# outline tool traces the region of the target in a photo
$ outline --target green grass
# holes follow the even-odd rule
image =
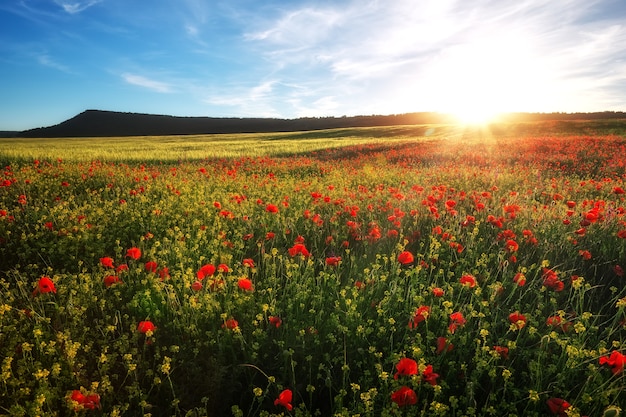
[[[84,161],[97,160],[111,162],[140,162],[144,163],[171,162],[251,156],[284,155],[301,154],[324,149],[350,146],[379,141],[402,140],[412,133],[413,129],[402,129],[403,135],[398,137],[386,135],[394,130],[390,128],[339,129],[315,132],[251,134],[196,135],[191,136],[133,137],[31,139],[13,138],[0,139],[0,158],[8,163],[12,161],[52,160],[61,157],[67,161]]]
[[[578,136],[556,131],[555,124],[511,125],[500,130],[443,126],[374,128],[273,134],[143,138],[9,139],[0,141],[0,158],[4,165],[0,189],[0,415],[305,416],[325,415],[400,416],[546,416],[563,399],[570,415],[609,416],[626,403],[626,377],[615,359],[626,353],[626,198],[626,139],[584,122]],[[206,277],[197,274],[208,264],[229,266]],[[144,334],[145,320],[157,328]],[[416,395],[399,398],[408,389]]]

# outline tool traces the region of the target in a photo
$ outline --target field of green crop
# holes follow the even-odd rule
[[[21,416],[547,416],[617,416],[626,405],[626,134],[615,126],[551,124],[466,130],[450,126],[392,127],[311,132],[184,137],[21,139],[0,139],[0,359],[0,415]]]

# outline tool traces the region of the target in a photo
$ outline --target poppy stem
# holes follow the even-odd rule
[[[268,380],[269,382],[270,378],[264,371],[263,371],[258,367],[256,365],[250,364],[241,364],[238,366],[246,367],[250,367],[257,370],[258,371],[265,376]]]

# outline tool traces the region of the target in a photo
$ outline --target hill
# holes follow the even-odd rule
[[[202,117],[181,117],[161,115],[93,110],[87,110],[72,118],[53,126],[32,129],[17,133],[18,137],[93,137],[182,135],[232,133],[290,132],[340,128],[428,124],[448,124],[455,123],[455,119],[449,115],[431,112],[411,113],[396,115],[383,115],[286,119],[268,118],[224,118]],[[502,116],[500,121],[524,121],[626,119],[626,112],[601,112],[599,113],[515,113]]]

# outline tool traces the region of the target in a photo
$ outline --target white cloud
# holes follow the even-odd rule
[[[149,89],[150,90],[161,93],[168,93],[172,92],[172,88],[169,84],[154,80],[148,78],[140,75],[128,73],[125,73],[121,75],[125,82],[134,85]]]
[[[199,33],[198,27],[195,25],[188,23],[184,25],[185,30],[188,36],[192,37],[197,37]]]
[[[53,60],[48,54],[40,54],[37,58],[38,62],[42,65],[51,68],[56,69],[56,70],[70,74],[73,73],[70,68]]]
[[[351,0],[335,6],[293,8],[249,32],[244,38],[258,47],[273,67],[273,75],[280,83],[311,82],[316,75],[325,78],[314,95],[291,100],[292,110],[302,114],[307,106],[315,112],[323,97],[331,97],[334,108],[350,113],[369,112],[377,103],[384,111],[391,106],[399,111],[442,110],[455,98],[470,107],[472,97],[482,93],[510,111],[593,111],[587,99],[592,92],[598,100],[593,106],[611,105],[618,93],[608,87],[626,83],[626,27],[617,16],[598,14],[607,1],[571,0],[553,2],[526,0],[522,2],[441,0],[424,1],[400,0],[390,2]]]
[[[225,89],[221,89],[210,94],[203,101],[208,104],[216,106],[224,106],[237,109],[235,113],[246,116],[276,117],[280,114],[274,107],[276,97],[274,89],[277,81],[269,80],[253,86],[239,85],[231,85]]]
[[[70,14],[76,14],[81,12],[103,1],[104,0],[98,0],[76,1],[70,2],[62,0],[55,0],[56,4],[63,8],[64,11]]]
[[[340,11],[332,9],[316,9],[308,7],[287,13],[275,22],[271,27],[264,30],[253,32],[246,34],[246,38],[250,40],[261,40],[284,45],[293,45],[297,48],[304,48],[314,45],[319,42],[329,40],[328,36],[337,25],[341,24],[341,20],[344,16]]]

